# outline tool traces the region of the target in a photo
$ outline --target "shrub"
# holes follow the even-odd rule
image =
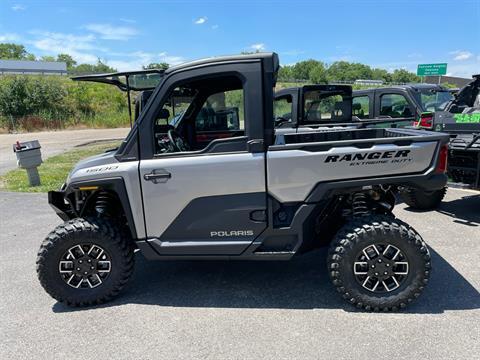
[[[127,102],[125,93],[109,85],[95,83],[73,82],[69,78],[56,76],[9,75],[0,77],[0,126],[9,130],[20,129],[29,131],[46,128],[61,128],[72,126],[84,125],[98,127],[113,127],[124,126],[128,124]]]

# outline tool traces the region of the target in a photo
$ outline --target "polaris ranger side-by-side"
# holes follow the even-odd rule
[[[333,284],[344,299],[360,308],[377,311],[397,310],[405,307],[418,297],[428,281],[431,267],[428,247],[417,232],[392,214],[395,201],[393,194],[398,186],[441,188],[446,184],[445,166],[447,134],[406,129],[335,129],[323,132],[284,133],[281,142],[276,142],[273,111],[274,89],[279,63],[276,53],[266,53],[199,60],[158,72],[110,74],[94,79],[138,91],[150,92],[129,134],[119,148],[79,162],[71,172],[61,190],[49,192],[49,203],[64,221],[47,236],[40,248],[37,260],[38,277],[45,290],[54,298],[72,306],[90,305],[107,301],[119,293],[132,274],[135,248],[150,260],[175,259],[287,260],[296,255],[329,243],[328,271]]]

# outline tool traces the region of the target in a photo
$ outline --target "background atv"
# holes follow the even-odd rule
[[[49,191],[49,203],[65,222],[52,231],[44,241],[38,253],[37,270],[41,284],[52,297],[73,306],[91,305],[107,301],[117,295],[132,274],[135,248],[150,260],[193,259],[284,260],[324,245],[329,245],[328,272],[334,286],[344,299],[356,306],[367,310],[386,311],[404,308],[418,297],[428,281],[431,266],[428,248],[417,232],[392,214],[395,203],[394,193],[402,186],[441,189],[446,183],[443,153],[448,138],[445,134],[406,129],[367,129],[343,128],[338,130],[293,132],[275,135],[273,90],[279,65],[277,54],[268,53],[207,59],[174,67],[153,75],[158,84],[152,90],[148,72],[105,74],[102,79],[123,88],[127,82],[136,89],[152,91],[126,139],[118,149],[77,163],[60,191]],[[134,77],[146,77],[141,83]]]
[[[454,99],[446,106],[444,111],[436,111],[432,120],[417,124],[419,127],[436,131],[441,131],[450,134],[448,161],[448,174],[454,182],[460,183],[474,189],[480,189],[480,75],[474,75],[472,81],[460,90]]]

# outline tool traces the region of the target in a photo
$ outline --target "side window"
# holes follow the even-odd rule
[[[403,95],[397,94],[383,94],[380,98],[380,115],[385,116],[389,116],[393,118],[411,117],[413,114],[409,104],[407,100]]]
[[[244,111],[243,90],[230,90],[215,93],[209,96],[208,97],[202,106],[195,119],[195,126],[196,132],[221,131],[242,131],[245,129],[244,122]]]
[[[284,119],[288,121],[291,121],[292,115],[292,97],[291,95],[287,95],[280,98],[275,99],[274,104],[274,118],[277,119]]]
[[[158,109],[154,125],[155,147],[155,153],[160,154],[180,152],[193,152],[202,150],[215,140],[236,137],[245,135],[244,102],[244,93],[242,79],[230,75],[209,78],[193,79],[189,81],[183,81],[172,88],[162,107]]]
[[[352,115],[357,117],[361,119],[369,119],[370,100],[369,96],[358,96],[353,98],[352,103]]]
[[[188,88],[182,87],[176,87],[173,91],[168,101],[164,104],[163,109],[158,113],[156,121],[156,125],[163,125],[176,127],[183,115],[190,106],[195,96],[196,92]]]

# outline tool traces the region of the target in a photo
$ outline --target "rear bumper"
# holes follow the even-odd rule
[[[71,218],[68,213],[69,213],[71,209],[69,204],[67,202],[66,204],[65,196],[65,192],[63,191],[49,191],[48,194],[48,202],[53,209],[60,218],[65,221],[69,220]]]
[[[421,182],[417,183],[417,186],[422,188],[426,190],[439,190],[443,188],[447,185],[448,180],[448,176],[445,174],[433,174],[424,181],[426,182]]]

